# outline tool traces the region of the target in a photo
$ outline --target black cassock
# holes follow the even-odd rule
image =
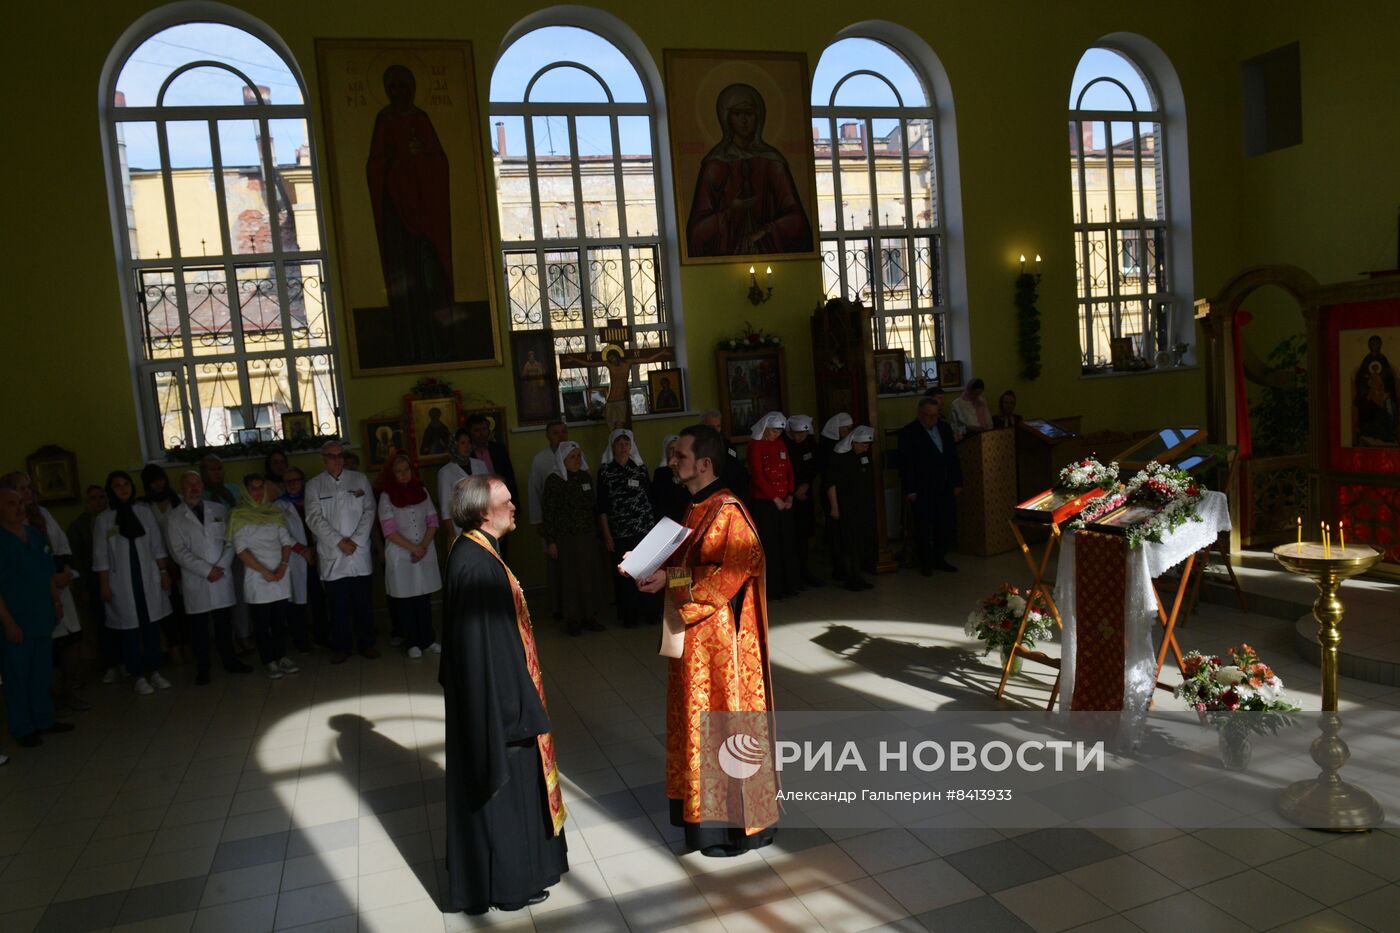
[[[559,881],[568,868],[565,834],[554,835],[536,736],[549,731],[549,718],[527,669],[511,588],[504,568],[494,556],[469,539],[459,538],[449,556],[439,679],[445,694],[446,740],[447,866],[450,886],[445,898],[445,909],[481,914],[494,905],[517,905]]]

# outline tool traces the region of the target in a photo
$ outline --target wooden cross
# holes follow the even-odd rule
[[[628,399],[631,367],[636,365],[675,360],[673,348],[664,347],[624,350],[622,345],[631,341],[630,329],[624,326],[611,325],[598,329],[598,338],[601,348],[598,352],[560,354],[559,368],[581,367],[592,368],[605,367],[608,371],[610,380],[605,410],[605,419],[610,428],[631,428],[631,405]]]

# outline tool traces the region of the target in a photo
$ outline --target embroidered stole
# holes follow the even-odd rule
[[[461,535],[477,544],[498,561],[507,574],[514,601],[517,624],[527,668],[542,705],[548,710],[533,629],[523,590],[514,574],[485,536],[477,529]],[[563,801],[552,734],[547,732],[536,736],[545,781],[554,836],[558,836],[568,815]]]

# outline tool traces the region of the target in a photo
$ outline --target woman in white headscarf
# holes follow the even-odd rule
[[[600,589],[595,511],[596,505],[596,490],[581,448],[574,441],[562,441],[555,453],[555,469],[546,480],[544,489],[542,530],[550,558],[557,560],[561,579],[561,602],[570,636],[579,636],[583,630],[600,631],[604,628],[597,620],[600,602]]]
[[[783,413],[774,411],[766,414],[754,424],[746,458],[750,479],[750,498],[754,519],[765,553],[768,598],[774,600],[797,594],[803,586],[796,556],[796,536],[793,512],[794,490],[794,475],[787,449],[782,437],[787,421]]]
[[[870,455],[870,447],[875,435],[872,428],[862,425],[850,431],[836,446],[828,469],[826,491],[828,512],[834,531],[832,538],[834,547],[833,559],[839,579],[844,579],[847,588],[853,590],[869,589],[873,586],[861,572],[873,572],[876,550],[875,498],[873,468]]]
[[[853,417],[848,412],[837,412],[825,422],[820,435],[816,457],[818,474],[821,479],[822,491],[818,498],[825,521],[825,526],[830,552],[833,558],[833,577],[841,580],[841,568],[837,559],[839,552],[839,543],[835,537],[836,523],[831,519],[826,489],[830,486],[829,468],[837,443],[851,431],[854,425]]]
[[[679,434],[670,434],[663,441],[661,459],[653,473],[650,492],[654,512],[659,517],[666,517],[678,523],[683,523],[690,499],[689,494],[676,476],[669,464],[672,453],[679,440]]]
[[[619,428],[611,432],[598,474],[598,521],[609,565],[618,564],[624,554],[636,547],[656,522],[649,494],[649,476],[631,430]],[[630,578],[614,572],[612,576],[618,616],[625,628],[632,628],[645,621],[649,621],[660,603],[653,595],[641,592]]]
[[[817,481],[818,477],[817,461],[818,443],[812,433],[813,423],[810,416],[794,415],[788,418],[783,438],[794,473],[793,509],[799,578],[804,586],[820,587],[824,582],[810,571],[808,556],[815,521],[815,501],[818,495]]]

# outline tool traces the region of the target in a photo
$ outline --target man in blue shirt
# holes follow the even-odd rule
[[[953,573],[957,569],[946,560],[946,552],[955,542],[955,496],[961,493],[963,480],[954,437],[948,424],[940,420],[941,406],[937,397],[926,397],[920,400],[916,419],[910,422],[900,431],[898,445],[899,468],[906,499],[911,503],[921,571],[927,577],[935,569]]]
[[[40,732],[69,732],[73,726],[56,722],[50,689],[52,676],[52,632],[63,611],[54,579],[57,567],[45,534],[25,523],[24,501],[18,490],[0,490],[0,625],[4,633],[2,667],[10,733],[21,746],[34,747],[42,743]]]

